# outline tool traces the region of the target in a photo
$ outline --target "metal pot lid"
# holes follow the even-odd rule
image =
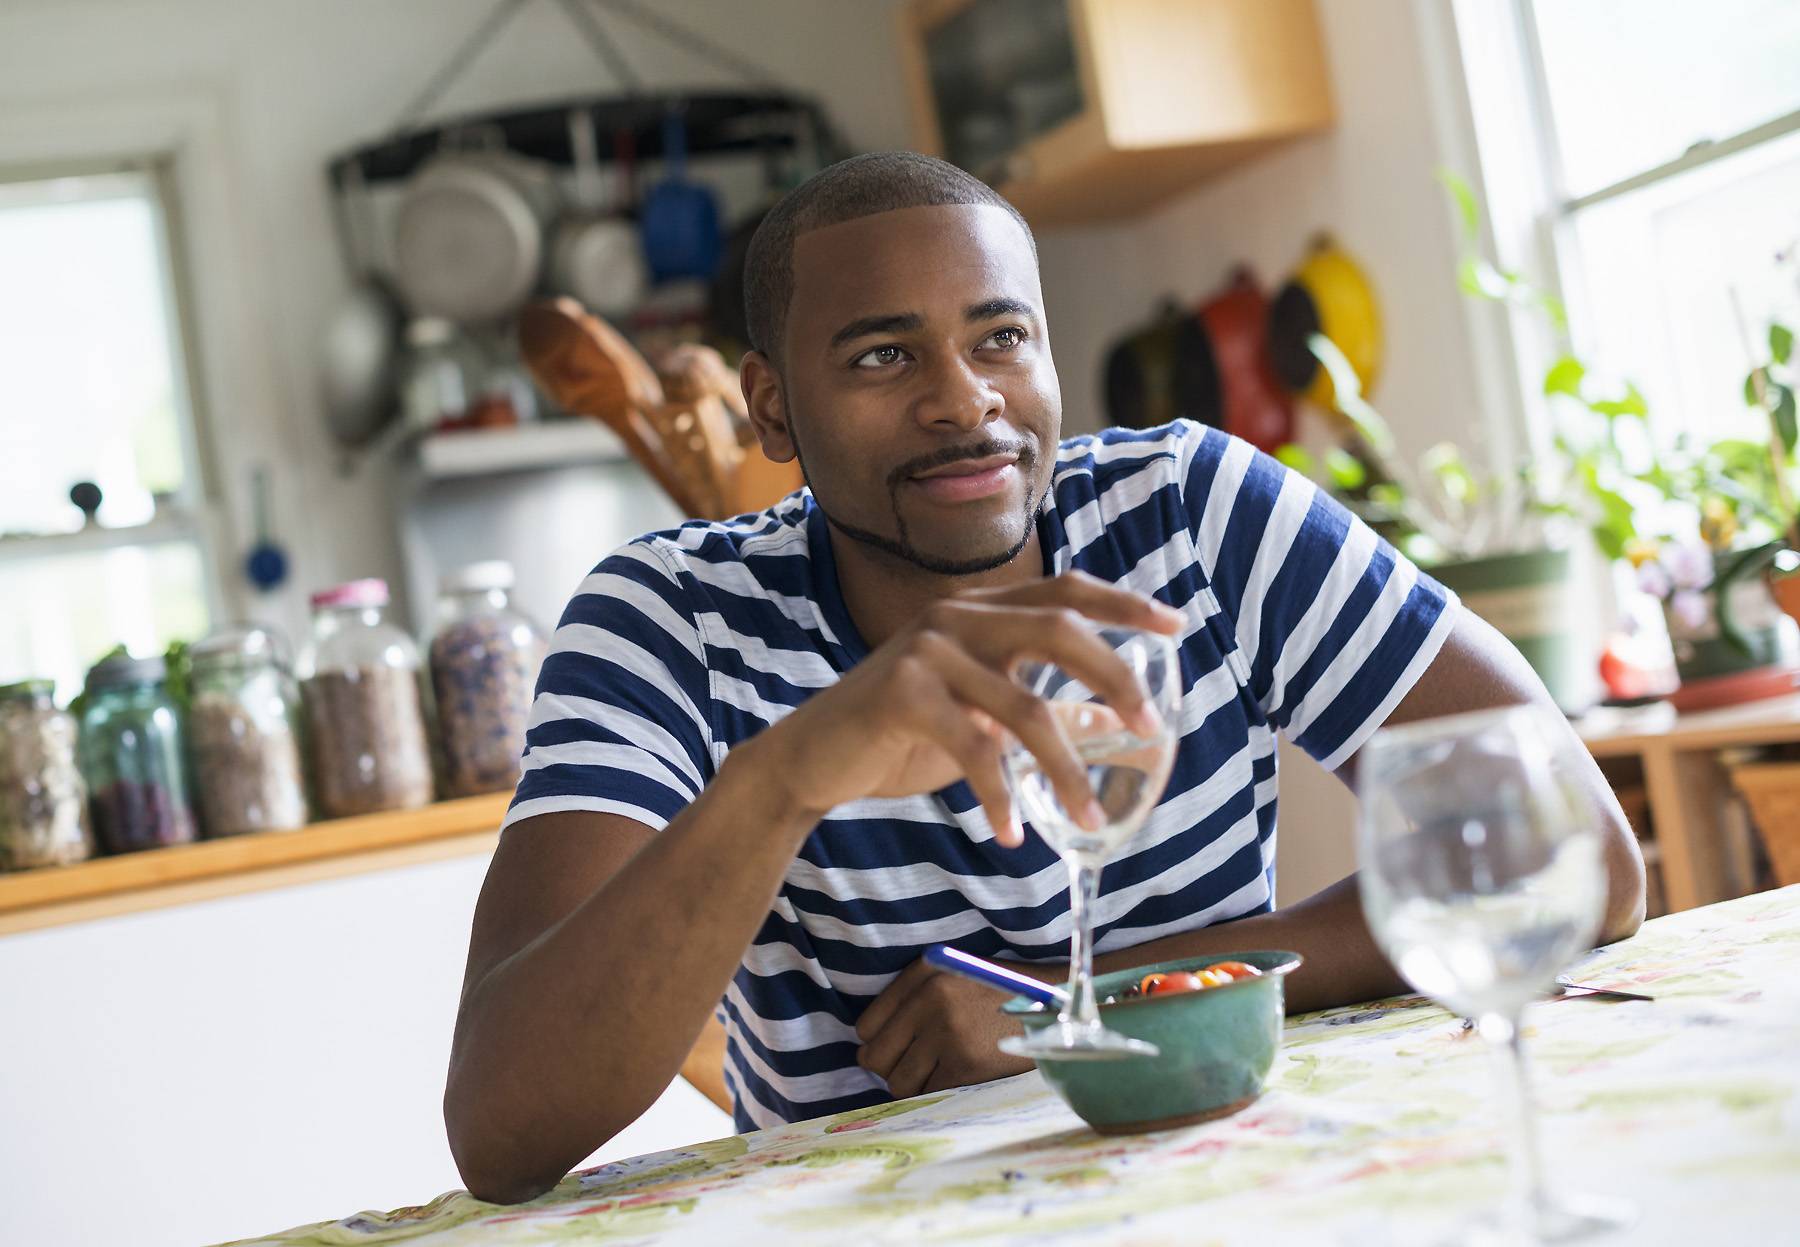
[[[85,687],[90,690],[156,683],[165,679],[167,674],[166,661],[160,656],[137,658],[126,655],[116,655],[102,660],[88,671]]]
[[[543,227],[530,199],[491,163],[450,156],[424,170],[409,188],[396,217],[394,275],[403,297],[414,315],[443,317],[466,325],[499,321],[519,307],[536,286],[543,259]]]

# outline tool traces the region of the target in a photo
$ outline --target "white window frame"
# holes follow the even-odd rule
[[[1570,305],[1570,331],[1580,352],[1583,320],[1579,284],[1566,279],[1577,272],[1573,218],[1584,209],[1659,184],[1800,130],[1800,109],[1736,135],[1700,142],[1676,158],[1578,196],[1567,193],[1530,0],[1414,0],[1439,144],[1447,165],[1468,180],[1485,206],[1482,241],[1502,267],[1520,273],[1538,289]],[[1477,366],[1477,381],[1495,464],[1546,454],[1554,422],[1541,391],[1542,376],[1565,348],[1539,311],[1465,299],[1464,315]]]
[[[160,505],[152,519],[137,525],[91,525],[74,532],[9,537],[0,541],[0,576],[17,563],[120,548],[189,544],[199,551],[205,571],[203,583],[209,617],[218,620],[222,605],[215,547],[211,481],[203,405],[192,383],[198,352],[192,325],[191,300],[183,264],[179,261],[179,213],[170,156],[154,153],[139,156],[0,167],[0,185],[122,174],[140,176],[150,187],[149,203],[165,321],[171,332],[170,378],[174,395],[183,479],[171,505]]]
[[[0,576],[8,562],[93,549],[193,541],[201,550],[208,611],[214,622],[247,617],[252,600],[238,564],[251,528],[247,493],[224,486],[246,476],[250,462],[300,463],[300,448],[280,404],[266,326],[270,298],[260,267],[253,263],[239,200],[244,188],[231,162],[229,112],[219,91],[195,85],[144,95],[0,98],[0,175],[9,180],[111,169],[150,171],[158,182],[171,325],[179,327],[179,356],[173,362],[188,418],[182,421],[184,480],[179,510],[143,526],[99,529],[0,543]],[[212,413],[228,413],[241,435],[225,448],[215,437]]]

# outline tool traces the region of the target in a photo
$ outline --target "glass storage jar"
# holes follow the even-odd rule
[[[421,689],[421,656],[412,638],[384,618],[389,595],[385,581],[365,578],[312,595],[313,636],[299,666],[308,733],[313,748],[318,806],[325,818],[423,806],[433,799],[433,774]]]
[[[287,663],[285,649],[273,631],[257,626],[234,626],[214,632],[189,650],[191,694],[188,723],[201,826],[208,838],[303,827],[308,822],[298,689]]]
[[[80,862],[92,856],[95,848],[90,826],[85,785],[78,769],[76,724],[72,715],[55,704],[53,680],[32,680],[0,687],[0,870],[18,870]]]
[[[443,579],[435,631],[429,647],[429,663],[444,761],[446,790],[457,797],[507,789],[516,786],[535,680],[547,648],[544,632],[511,604],[509,595],[515,579],[511,565],[500,560],[472,564]]]
[[[197,833],[184,757],[183,724],[166,686],[167,667],[161,657],[139,659],[120,654],[103,660],[87,673],[78,757],[89,789],[92,826],[101,849],[114,854],[195,841]]]

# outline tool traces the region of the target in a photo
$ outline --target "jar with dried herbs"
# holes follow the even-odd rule
[[[543,630],[512,606],[513,567],[502,560],[470,565],[445,578],[441,588],[437,626],[429,648],[429,664],[443,751],[446,788],[451,795],[460,796],[510,789],[517,783],[535,680],[547,648]]]
[[[299,829],[308,822],[300,725],[299,693],[288,666],[284,648],[273,631],[252,625],[222,629],[191,647],[189,731],[202,827],[209,839],[251,832]]]
[[[92,857],[95,848],[88,817],[86,789],[78,769],[76,724],[72,715],[56,706],[52,680],[32,680],[0,687],[0,870],[18,870],[75,863]]]
[[[167,667],[162,657],[137,659],[121,653],[104,659],[87,673],[78,755],[88,787],[92,826],[102,850],[115,854],[195,841],[198,836],[184,760],[184,734],[180,716],[166,685]]]
[[[421,686],[421,655],[412,638],[384,618],[389,593],[385,581],[365,578],[312,595],[313,635],[299,668],[307,726],[314,753],[316,791],[320,812],[328,818],[423,806],[432,800],[434,781]]]

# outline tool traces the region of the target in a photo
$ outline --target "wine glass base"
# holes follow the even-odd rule
[[[1535,1206],[1532,1226],[1522,1229],[1513,1217],[1497,1214],[1467,1224],[1450,1241],[1461,1247],[1536,1247],[1540,1244],[1581,1243],[1603,1241],[1633,1226],[1637,1220],[1635,1208],[1629,1202],[1607,1197],[1582,1195],[1546,1196]]]
[[[1156,1045],[1120,1034],[1102,1026],[1085,1027],[1071,1023],[1061,1023],[1041,1028],[1022,1036],[1010,1036],[1002,1039],[998,1046],[1002,1052],[1035,1060],[1092,1061],[1114,1060],[1159,1056],[1161,1051]]]

